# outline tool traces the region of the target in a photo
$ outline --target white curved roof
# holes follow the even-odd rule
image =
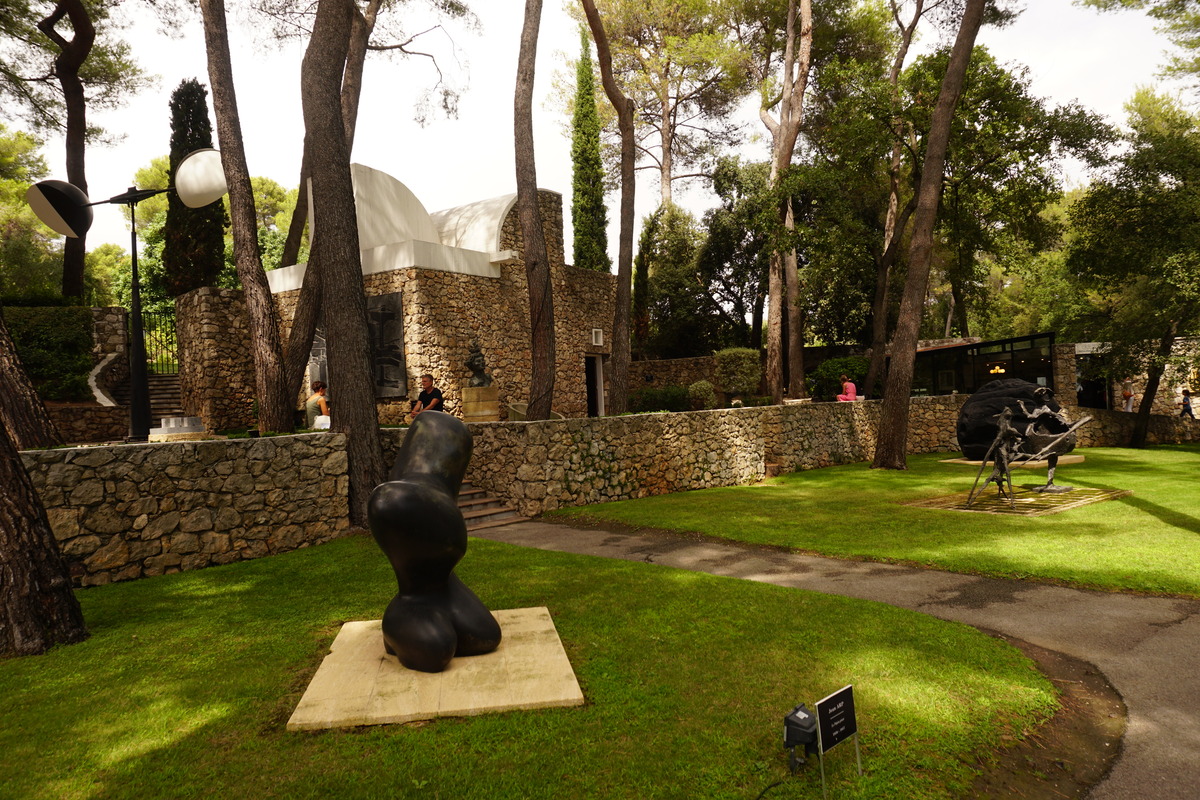
[[[517,195],[513,193],[435,212],[431,216],[433,223],[438,229],[440,240],[445,245],[490,253],[499,253],[502,225],[516,201]]]
[[[365,250],[397,242],[413,240],[437,243],[442,242],[437,229],[425,207],[405,185],[387,173],[359,164],[351,164],[359,231],[360,247]]]

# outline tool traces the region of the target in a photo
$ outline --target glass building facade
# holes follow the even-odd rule
[[[1042,333],[1029,336],[960,345],[955,345],[918,350],[915,361],[912,392],[914,396],[941,395],[956,393],[970,394],[992,380],[1007,378],[1019,378],[1041,386],[1054,387],[1052,355],[1055,337],[1053,333]]]

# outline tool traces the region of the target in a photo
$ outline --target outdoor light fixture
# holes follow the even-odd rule
[[[1006,372],[1005,368],[1000,365],[995,365],[989,370],[990,374],[1005,374]]]
[[[56,180],[41,181],[29,187],[26,194],[26,200],[39,219],[54,231],[70,238],[78,238],[86,234],[93,221],[92,206],[103,204],[129,205],[131,234],[130,385],[130,425],[128,441],[143,442],[148,440],[151,415],[137,262],[136,205],[145,199],[174,189],[184,204],[190,208],[198,208],[210,204],[224,195],[227,190],[220,154],[216,149],[206,148],[189,153],[175,168],[175,186],[161,189],[138,189],[132,186],[124,193],[102,201],[91,202],[84,192],[70,183]]]
[[[817,726],[817,718],[808,711],[805,704],[801,703],[792,709],[784,718],[784,746],[789,752],[789,765],[793,773],[806,762],[806,757],[819,753]],[[804,749],[804,757],[798,757],[795,750],[802,745]]]

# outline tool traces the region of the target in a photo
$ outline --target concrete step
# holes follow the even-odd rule
[[[527,519],[508,507],[500,500],[490,495],[484,490],[464,483],[459,491],[458,504],[467,527],[468,532],[489,528],[498,527]]]

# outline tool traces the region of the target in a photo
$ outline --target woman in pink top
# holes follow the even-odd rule
[[[842,374],[840,378],[842,385],[843,394],[837,396],[837,401],[852,401],[856,400],[856,387],[854,383],[848,379],[848,375]]]

